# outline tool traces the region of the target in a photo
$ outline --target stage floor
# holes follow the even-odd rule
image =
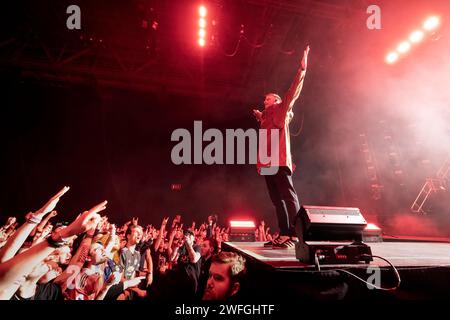
[[[450,242],[435,242],[429,241],[421,242],[417,239],[402,240],[396,237],[395,241],[391,241],[367,243],[370,247],[372,251],[372,255],[380,256],[390,261],[396,267],[429,267],[450,266]],[[264,248],[263,242],[226,242],[225,244],[244,254],[269,266],[276,268],[291,268],[308,269],[315,266],[305,264],[298,261],[295,256],[295,249],[280,249]],[[382,267],[386,267],[390,265],[377,257],[369,264],[364,263],[348,265],[322,265],[323,268],[350,267],[354,268],[360,267],[365,268],[369,265],[376,265]]]
[[[256,299],[277,299],[281,301],[294,298],[299,301],[330,300],[365,301],[428,300],[450,300],[450,243],[449,239],[423,239],[408,237],[394,237],[380,242],[370,242],[366,243],[371,249],[373,255],[386,259],[396,267],[398,273],[386,262],[375,257],[370,264],[363,263],[355,264],[321,264],[319,269],[314,265],[310,265],[299,262],[295,256],[295,249],[280,249],[264,248],[263,242],[227,242],[223,243],[222,249],[240,253],[246,257],[248,271],[247,298]],[[372,273],[367,271],[369,266],[377,266],[381,268],[380,281],[380,286],[389,290],[372,290],[365,281],[369,281]],[[397,279],[396,273],[401,280]]]

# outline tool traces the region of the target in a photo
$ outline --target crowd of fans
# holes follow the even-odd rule
[[[223,228],[217,225],[217,216],[210,215],[205,222],[198,226],[194,222],[190,227],[183,226],[180,214],[171,220],[165,217],[157,228],[152,225],[140,226],[138,218],[133,218],[122,226],[117,226],[110,221],[106,215],[99,214],[106,208],[107,201],[102,202],[90,209],[78,215],[74,221],[67,225],[60,223],[52,224],[51,219],[57,216],[56,205],[61,197],[68,191],[70,187],[64,187],[39,210],[27,214],[24,222],[20,227],[15,217],[10,217],[4,226],[0,228],[0,300],[126,300],[145,299],[156,301],[170,299],[188,301],[237,299],[245,282],[246,267],[244,258],[236,253],[221,251],[221,243],[229,239],[229,229]],[[271,241],[276,235],[272,235],[262,221],[255,233],[256,239],[260,241]]]

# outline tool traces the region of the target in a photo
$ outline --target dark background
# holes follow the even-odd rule
[[[209,19],[216,19],[216,27],[207,30],[216,39],[203,49],[196,45],[196,1],[24,1],[9,5],[1,22],[0,55],[1,109],[0,213],[2,220],[11,215],[19,216],[38,208],[64,185],[72,187],[58,205],[60,219],[69,219],[106,198],[109,202],[106,212],[114,222],[122,223],[137,215],[143,223],[159,224],[161,217],[182,214],[186,224],[203,221],[210,213],[217,213],[223,225],[232,217],[264,219],[276,230],[274,215],[263,178],[257,176],[255,165],[173,165],[170,158],[172,131],[184,127],[193,133],[193,120],[202,120],[203,128],[234,129],[258,128],[250,110],[262,105],[264,92],[285,93],[297,69],[304,47],[311,46],[308,72],[301,96],[295,106],[291,142],[296,169],[294,182],[302,204],[359,207],[368,220],[379,223],[387,232],[434,235],[450,234],[449,192],[441,190],[427,200],[427,215],[413,214],[409,208],[428,177],[433,177],[445,161],[450,147],[448,78],[450,73],[448,1],[289,1],[205,1]],[[442,26],[396,65],[391,66],[384,63],[384,56],[431,14],[441,14]],[[366,136],[383,191],[375,200],[362,150],[361,134]],[[67,30],[65,9],[71,4],[79,4],[82,12],[82,30]],[[368,30],[366,7],[377,3],[381,8],[382,30]],[[157,21],[157,28],[142,28],[143,19],[150,26]],[[172,190],[171,184],[182,184],[182,190]]]

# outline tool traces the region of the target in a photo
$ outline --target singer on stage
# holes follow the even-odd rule
[[[300,94],[305,76],[307,67],[307,61],[309,50],[309,45],[305,50],[301,60],[299,69],[289,89],[283,99],[277,94],[273,93],[269,93],[265,95],[264,108],[262,112],[255,109],[253,112],[262,129],[270,130],[275,129],[279,129],[279,154],[278,171],[272,175],[264,175],[270,198],[275,208],[280,232],[278,237],[264,245],[279,249],[280,248],[293,248],[296,240],[293,223],[296,215],[300,208],[299,200],[295,189],[293,185],[292,176],[295,166],[292,162],[290,147],[290,143],[289,124],[294,115],[293,110],[293,106]],[[258,171],[261,175],[261,170],[264,166],[258,161]],[[260,141],[259,148],[267,148],[267,145]],[[269,137],[266,142],[270,141]]]

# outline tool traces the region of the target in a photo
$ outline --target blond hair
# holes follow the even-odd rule
[[[245,274],[246,270],[246,259],[240,255],[233,252],[227,252],[223,251],[217,254],[212,257],[212,263],[226,264],[230,264],[230,276],[232,282],[239,282]]]

